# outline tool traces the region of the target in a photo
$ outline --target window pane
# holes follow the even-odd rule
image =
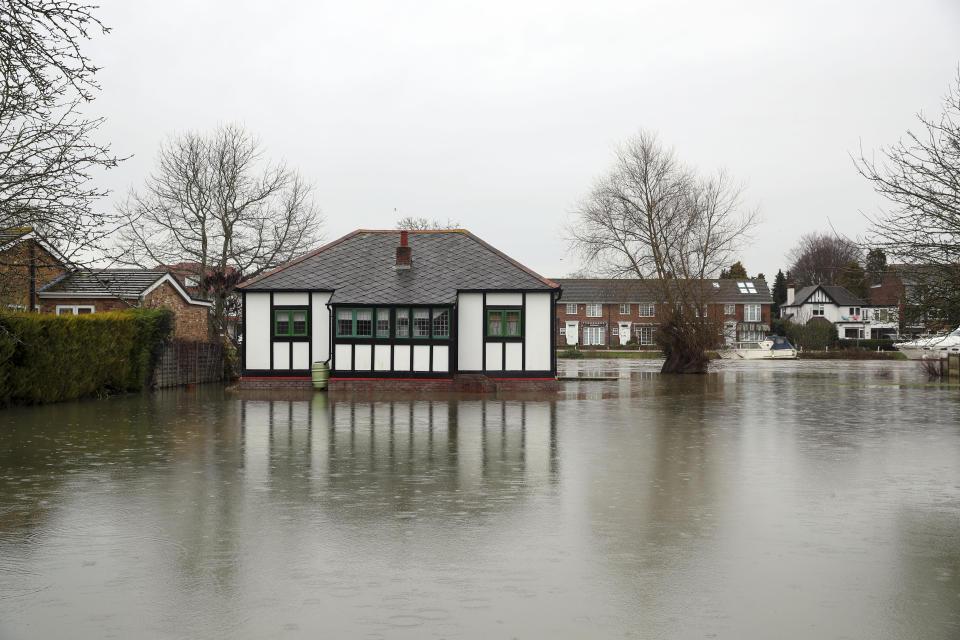
[[[630,311],[630,305],[628,304],[620,304],[620,314],[625,315],[629,315]]]
[[[488,336],[502,336],[502,312],[488,312],[488,330],[487,332]]]
[[[577,312],[577,304],[573,303],[574,304],[566,304],[566,314],[571,315],[575,315]]]
[[[397,309],[396,314],[396,336],[399,338],[406,338],[410,336],[410,326],[409,309]]]
[[[289,312],[278,312],[276,314],[276,335],[290,335],[290,316]]]
[[[353,334],[353,311],[350,309],[339,309],[337,315],[337,334],[343,336],[349,336]]]
[[[505,311],[505,331],[504,335],[515,337],[520,337],[520,311]]]
[[[77,314],[91,314],[93,310],[89,307],[78,307],[77,310]]]
[[[372,310],[368,309],[358,309],[356,312],[356,335],[361,336],[368,337],[372,336]]]
[[[377,337],[381,338],[390,337],[390,324],[389,317],[390,313],[389,309],[377,309]]]
[[[436,337],[447,337],[449,334],[449,309],[433,309],[433,335]]]
[[[306,311],[293,311],[293,335],[302,336],[307,335],[307,315]]]
[[[430,324],[429,311],[426,309],[414,309],[413,330],[413,337],[430,337]]]

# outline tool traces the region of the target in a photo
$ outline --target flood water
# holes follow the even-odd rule
[[[955,639],[960,637],[960,387],[930,386],[912,362],[721,362],[709,376],[660,376],[651,361],[561,361],[562,375],[616,375],[619,380],[566,382],[558,395],[327,398],[323,393],[271,398],[204,388],[0,412],[0,638],[760,638]]]

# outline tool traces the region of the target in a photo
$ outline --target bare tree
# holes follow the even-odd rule
[[[126,223],[121,234],[127,263],[147,267],[185,262],[195,263],[201,291],[210,295],[214,303],[214,324],[219,333],[226,334],[226,313],[231,295],[239,281],[231,272],[238,272],[249,278],[289,261],[318,242],[322,218],[312,199],[312,188],[298,174],[281,163],[270,164],[264,161],[260,142],[238,125],[226,125],[207,135],[191,132],[170,139],[160,148],[157,170],[147,179],[143,191],[133,192],[118,209]]]
[[[866,157],[862,151],[855,161],[858,170],[891,205],[888,210],[868,218],[872,224],[871,243],[897,261],[919,266],[915,271],[918,282],[907,293],[911,306],[921,313],[953,325],[960,324],[960,193],[960,71],[943,99],[943,111],[936,119],[919,113],[920,132],[908,131],[905,137],[892,146],[880,148],[879,156]]]
[[[448,230],[460,228],[460,222],[449,218],[445,222],[424,217],[410,216],[405,216],[397,222],[397,229],[404,230]]]
[[[661,324],[655,336],[665,355],[663,373],[698,373],[706,371],[708,362],[706,350],[715,347],[722,333],[722,322],[706,314],[714,290],[704,279],[715,274],[732,261],[735,251],[757,220],[757,212],[741,210],[741,189],[722,171],[711,177],[701,177],[678,160],[673,150],[664,147],[653,133],[641,132],[618,147],[612,171],[597,181],[591,193],[578,205],[576,222],[569,231],[573,245],[589,263],[613,277],[630,277],[645,279],[662,305]]]
[[[107,146],[93,139],[104,119],[86,117],[84,105],[90,102],[99,88],[95,80],[97,69],[85,55],[81,46],[96,32],[105,33],[109,30],[94,16],[94,6],[63,0],[1,0],[0,5],[0,161],[0,228],[33,227],[67,259],[75,261],[101,247],[101,241],[111,230],[111,216],[95,209],[94,203],[108,192],[93,185],[92,178],[98,170],[115,166],[118,161]]]
[[[851,240],[835,235],[814,232],[802,235],[796,246],[786,255],[791,262],[789,272],[794,284],[800,287],[816,284],[837,285],[851,263],[860,263],[863,256],[860,247]]]

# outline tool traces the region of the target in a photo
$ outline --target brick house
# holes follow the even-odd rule
[[[910,305],[909,298],[915,294],[915,289],[918,284],[917,279],[919,266],[903,264],[890,264],[882,275],[879,283],[871,285],[869,293],[869,301],[871,306],[880,309],[895,309],[901,311],[907,308],[907,313],[899,313],[898,320],[898,333],[905,335],[918,335],[924,333],[927,328],[925,320],[920,314],[910,312]]]
[[[563,293],[557,305],[555,333],[559,345],[625,345],[632,340],[642,346],[655,344],[654,336],[658,326],[666,319],[666,308],[656,292],[659,288],[652,282],[633,279],[554,279],[561,287]],[[709,300],[704,313],[721,327],[724,341],[728,343],[762,339],[769,331],[773,301],[765,280],[723,280],[703,280],[704,298]]]
[[[39,238],[34,230],[28,227],[0,229],[0,308],[18,311],[37,310],[38,306],[37,292],[40,287],[67,272],[67,263],[54,248]]]
[[[174,339],[189,341],[209,341],[209,322],[210,302],[192,298],[176,279],[167,271],[137,269],[103,269],[67,273],[41,288],[38,293],[40,312],[59,315],[70,314],[84,314],[122,310],[133,307],[155,308],[166,307],[175,313]]]

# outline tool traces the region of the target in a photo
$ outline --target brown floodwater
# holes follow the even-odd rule
[[[955,639],[960,637],[960,388],[927,384],[914,362],[720,362],[708,376],[660,376],[653,361],[562,361],[562,375],[617,376],[618,380],[568,382],[557,395],[413,396],[239,395],[212,387],[0,411],[0,638],[602,638]]]

